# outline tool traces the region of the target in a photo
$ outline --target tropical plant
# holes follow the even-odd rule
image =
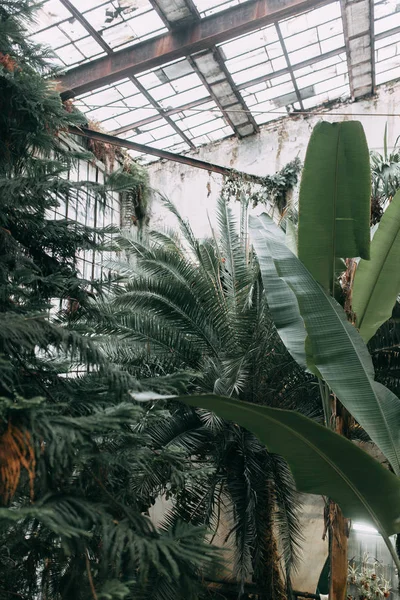
[[[258,268],[254,261],[248,261],[228,205],[221,198],[218,205],[218,230],[211,239],[200,241],[196,239],[188,223],[183,221],[173,205],[164,199],[165,204],[175,216],[179,225],[179,233],[149,231],[147,241],[128,234],[120,240],[120,246],[130,259],[115,266],[125,280],[110,299],[97,307],[104,325],[94,325],[98,340],[116,363],[123,365],[134,375],[138,374],[135,356],[147,352],[148,361],[153,356],[164,363],[166,372],[184,369],[193,373],[189,391],[224,393],[253,403],[294,407],[315,418],[322,420],[317,387],[309,384],[314,380],[312,375],[304,373],[285,350],[271,321],[262,291]],[[242,429],[214,417],[210,411],[197,411],[173,402],[170,406],[171,417],[154,428],[152,435],[160,448],[178,444],[195,461],[209,464],[214,470],[204,478],[202,484],[189,485],[177,495],[169,521],[182,517],[189,522],[209,525],[216,530],[223,505],[228,506],[232,521],[229,536],[234,538],[235,565],[234,571],[241,583],[252,576],[267,598],[281,598],[284,594],[278,567],[277,548],[271,525],[273,520],[284,555],[287,585],[290,581],[290,570],[296,563],[298,546],[300,541],[297,517],[298,502],[286,463],[278,457],[267,452],[256,438]],[[120,337],[119,346],[113,344],[116,334]],[[108,337],[114,335],[111,348]]]
[[[32,2],[3,1],[0,10],[0,192],[1,201],[0,236],[0,599],[30,598],[119,600],[136,597],[165,599],[198,597],[199,569],[215,560],[215,553],[204,541],[204,531],[178,522],[173,528],[157,530],[143,513],[172,482],[179,488],[185,470],[192,469],[178,448],[152,450],[148,429],[165,414],[157,410],[143,411],[133,403],[128,391],[138,386],[133,376],[110,364],[103,351],[92,342],[90,330],[73,331],[70,326],[73,317],[85,314],[94,295],[101,293],[101,285],[81,279],[76,267],[76,253],[88,249],[96,250],[104,233],[52,215],[60,202],[78,203],[83,193],[104,202],[110,189],[130,192],[134,179],[125,171],[108,178],[105,185],[67,179],[78,157],[93,161],[93,154],[68,150],[76,145],[64,134],[68,127],[82,122],[82,116],[64,108],[52,81],[41,76],[50,70],[42,50],[28,41],[23,24],[31,16]],[[158,378],[158,389],[172,390],[175,386]]]
[[[369,215],[370,183],[368,151],[360,124],[346,122],[339,124],[322,123],[315,128],[308,148],[300,192],[298,239],[299,259],[287,246],[285,236],[267,215],[250,219],[250,229],[260,268],[270,312],[281,338],[296,361],[319,378],[326,425],[341,433],[346,433],[346,425],[352,421],[343,405],[381,449],[395,472],[399,474],[399,429],[400,401],[390,390],[374,380],[374,369],[365,343],[351,322],[354,316],[348,304],[348,293],[344,294],[346,311],[334,298],[340,285],[344,259],[355,256],[364,256],[356,296],[363,309],[360,318],[364,319],[369,310],[377,315],[369,318],[368,339],[376,332],[383,319],[373,292],[380,276],[385,281],[386,293],[393,302],[399,292],[397,279],[389,276],[394,257],[387,250],[396,242],[397,234],[383,221],[380,235],[374,239],[372,257],[369,264]],[[250,406],[228,398],[197,396],[187,402],[209,409],[213,408],[217,414],[247,427],[265,441],[268,448],[282,454],[288,461],[300,489],[327,494],[341,504],[346,516],[353,514],[346,489],[349,484],[357,497],[355,512],[366,517],[368,513],[388,544],[395,562],[400,564],[387,536],[399,530],[398,507],[399,480],[376,462],[373,468],[370,457],[350,445],[338,453],[338,446],[349,443],[339,437],[308,422],[298,422],[298,417],[271,409]],[[380,489],[378,498],[375,487],[356,485],[356,470],[373,470],[381,480],[387,495]],[[335,554],[331,545],[331,584],[335,598],[344,597],[346,573],[335,572]],[[343,455],[347,457],[346,468],[351,470],[334,489],[328,489],[335,477],[327,468],[318,471],[317,464],[324,456],[336,475],[342,470]],[[394,521],[385,525],[379,516],[384,504],[383,498],[388,501],[383,513],[393,516]],[[334,532],[345,540],[344,521],[339,529]],[[325,199],[324,212],[320,210],[321,197]],[[314,447],[318,461],[310,456]]]
[[[372,244],[372,260],[369,262],[369,190],[368,153],[362,128],[359,123],[321,124],[314,129],[308,148],[300,192],[298,250],[302,263],[292,255],[285,258],[286,249],[276,239],[264,242],[269,247],[266,254],[272,257],[282,287],[284,281],[296,300],[295,305],[297,337],[292,332],[289,343],[302,362],[324,382],[320,384],[327,425],[334,423],[337,431],[344,434],[353,416],[382,450],[395,472],[399,473],[399,443],[397,425],[400,414],[399,400],[389,389],[374,381],[374,372],[370,356],[360,337],[347,320],[356,321],[362,335],[365,328],[370,328],[363,336],[367,341],[390,314],[399,291],[399,283],[395,277],[387,284],[394,258],[398,225],[395,219],[392,228],[387,225],[397,210],[395,203]],[[340,261],[350,256],[361,256],[360,271],[356,270],[354,290],[353,285],[355,262],[348,262],[351,277],[341,277]],[[338,585],[334,595],[344,593],[344,573],[334,573],[334,552],[331,546],[331,584]],[[344,295],[344,311],[333,298],[341,284],[347,284]],[[378,282],[386,286],[383,307],[374,296],[379,295]],[[320,215],[318,211],[321,195],[325,188],[326,211]],[[345,540],[345,522],[336,522],[336,533],[342,527],[341,537]],[[383,532],[395,561],[397,560],[389,541]],[[255,224],[257,235],[259,239],[259,224]],[[330,295],[317,286],[318,281]],[[281,327],[286,318],[281,314]],[[320,160],[324,151],[325,161]],[[315,282],[307,269],[315,276]],[[345,546],[341,543],[341,554]],[[315,226],[311,231],[312,220]]]

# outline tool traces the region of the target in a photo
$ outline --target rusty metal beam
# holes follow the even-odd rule
[[[330,0],[253,0],[203,19],[191,26],[185,27],[129,47],[72,69],[59,78],[62,94],[64,99],[90,91],[132,75],[161,65],[165,63],[211,47],[218,43],[231,39],[302,11],[326,4]]]
[[[213,172],[226,176],[239,175],[247,181],[260,184],[264,183],[264,178],[260,176],[236,171],[236,170],[214,164],[187,156],[178,154],[129,141],[111,135],[98,132],[85,128],[70,127],[69,132],[71,134],[96,140],[105,143],[114,145],[119,147],[131,149],[138,152],[155,156],[164,159]]]

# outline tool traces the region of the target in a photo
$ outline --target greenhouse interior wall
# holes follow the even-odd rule
[[[340,103],[333,105],[330,109],[314,110],[310,116],[296,116],[286,117],[260,128],[260,132],[239,140],[234,137],[201,148],[191,155],[201,160],[260,176],[274,173],[298,156],[304,159],[307,144],[314,125],[321,119],[331,122],[345,120],[360,120],[364,128],[370,149],[383,152],[384,129],[387,122],[388,129],[388,147],[392,148],[400,131],[400,118],[396,114],[400,101],[400,82],[379,87],[376,95],[353,103]],[[210,234],[209,221],[214,222],[216,202],[223,180],[221,175],[178,163],[166,161],[157,161],[148,166],[151,186],[174,202],[183,216],[189,219],[196,235],[203,237]],[[163,224],[173,227],[170,215],[161,207],[154,193],[151,222],[155,226]]]

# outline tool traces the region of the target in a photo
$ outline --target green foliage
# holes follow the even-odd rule
[[[187,404],[215,412],[221,418],[230,419],[251,431],[265,444],[269,451],[279,454],[287,460],[295,479],[298,489],[303,492],[328,496],[339,503],[346,517],[365,520],[388,536],[400,531],[400,524],[398,518],[398,505],[400,497],[400,480],[386,469],[377,461],[351,442],[294,411],[285,411],[262,406],[257,406],[230,398],[205,394],[176,398]],[[144,400],[152,394],[142,394]],[[368,471],[368,479],[364,476]]]
[[[320,122],[314,129],[307,150],[300,188],[298,244],[299,258],[319,283],[333,294],[336,277],[336,259],[359,256],[369,260],[370,176],[368,149],[363,128],[359,122],[344,121],[339,123]]]
[[[297,257],[292,254],[285,244],[284,236],[266,214],[250,219],[250,228],[255,249],[259,258],[261,271],[270,309],[279,331],[283,332],[285,343],[294,356],[301,355],[302,364],[306,363],[309,369],[323,379],[387,457],[396,473],[400,473],[400,444],[399,435],[400,413],[400,401],[392,392],[374,380],[374,370],[368,350],[358,332],[348,320],[343,309],[332,297],[328,296]],[[280,285],[277,291],[269,282],[278,280]],[[285,295],[283,299],[281,289]]]
[[[110,176],[104,185],[67,179],[78,157],[93,160],[92,154],[72,151],[64,130],[82,121],[82,115],[65,110],[52,81],[41,76],[50,72],[43,50],[29,43],[23,24],[31,12],[32,2],[3,1],[0,11],[0,200],[0,506],[0,600],[47,597],[56,600],[99,598],[115,600],[137,598],[197,598],[200,583],[199,572],[202,567],[211,567],[218,559],[214,550],[204,542],[205,530],[177,522],[173,528],[157,530],[145,514],[160,494],[166,493],[172,483],[178,491],[192,467],[179,447],[157,448],[151,434],[154,423],[165,420],[164,410],[138,408],[128,394],[131,389],[141,389],[134,375],[121,364],[112,365],[102,346],[96,343],[92,329],[82,326],[72,329],[75,320],[89,314],[95,298],[106,292],[99,283],[80,279],[74,257],[81,250],[98,248],[104,233],[52,216],[58,203],[78,203],[87,193],[103,205],[110,189],[132,194],[139,177],[136,169],[126,169]],[[160,378],[156,389],[180,391],[182,384]]]
[[[355,273],[352,297],[352,308],[356,316],[356,324],[365,342],[369,341],[381,325],[391,317],[393,309],[400,291],[400,277],[398,265],[400,253],[400,192],[398,192],[392,200],[383,215],[373,238],[371,246],[371,261],[360,260]]]
[[[260,184],[252,184],[238,174],[235,173],[230,177],[225,178],[221,195],[227,199],[233,198],[240,202],[244,199],[254,207],[260,204],[276,206],[282,215],[288,205],[288,198],[298,182],[299,175],[301,170],[301,162],[298,157],[288,163],[281,169],[273,175],[266,175]]]
[[[248,261],[229,208],[222,198],[218,206],[218,231],[213,239],[197,240],[187,222],[183,221],[172,204],[164,201],[178,220],[179,233],[149,231],[147,240],[139,240],[130,234],[120,239],[120,245],[130,260],[120,264],[121,286],[109,300],[98,306],[99,314],[92,323],[97,338],[106,348],[109,334],[119,337],[119,347],[112,352],[114,357],[120,356],[131,373],[137,372],[136,355],[147,356],[150,365],[163,364],[166,371],[181,370],[192,375],[188,391],[215,392],[241,398],[257,404],[293,406],[321,419],[317,386],[309,386],[313,378],[301,370],[286,352],[271,322],[263,295],[257,264]],[[267,597],[281,598],[275,539],[271,535],[271,520],[275,511],[278,534],[283,547],[288,574],[296,562],[299,533],[297,514],[298,504],[290,472],[282,459],[268,453],[253,435],[216,417],[209,411],[189,409],[173,402],[169,407],[171,416],[155,427],[153,433],[161,449],[175,444],[207,469],[204,473],[186,481],[185,488],[177,493],[175,506],[169,518],[172,523],[178,518],[217,529],[222,504],[229,506],[235,552],[235,572],[242,583],[251,573]]]

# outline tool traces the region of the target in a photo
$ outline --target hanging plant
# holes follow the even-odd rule
[[[249,182],[243,174],[239,173],[235,173],[225,178],[221,194],[227,200],[233,199],[242,202],[244,197],[252,204],[253,208],[260,204],[272,204],[278,208],[280,214],[283,214],[288,204],[289,195],[298,183],[299,176],[302,166],[301,160],[297,157],[275,174],[265,176],[260,184]]]

